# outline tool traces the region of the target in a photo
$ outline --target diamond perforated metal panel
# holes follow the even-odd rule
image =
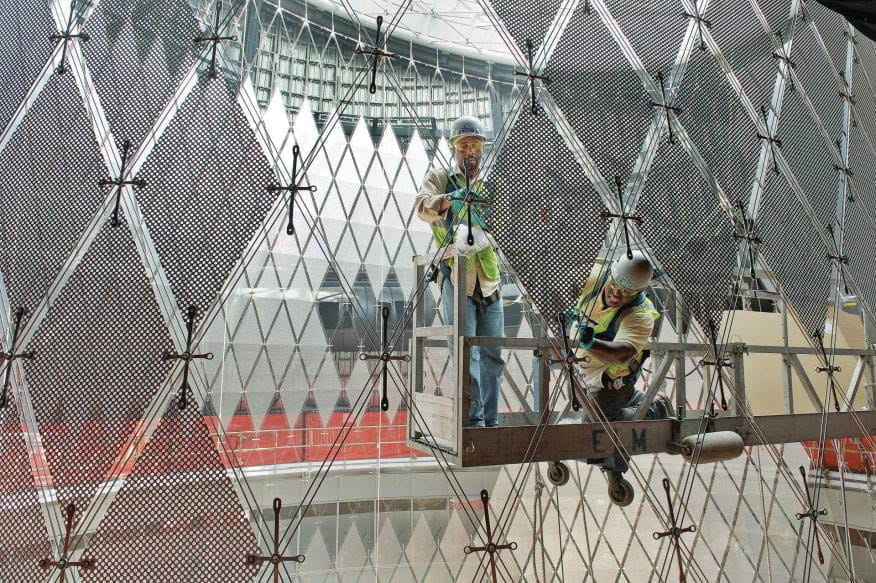
[[[644,139],[652,114],[648,104],[649,98],[640,81],[595,11],[586,13],[580,5],[573,14],[546,68],[546,73],[552,81],[548,89],[606,180],[616,175],[626,178]]]
[[[27,348],[36,352],[37,359],[24,365],[51,477],[62,505],[75,501],[79,514],[106,477],[121,447],[143,414],[145,407],[170,368],[160,361],[162,351],[173,348],[127,226],[116,227],[104,226]]]
[[[517,43],[524,56],[527,56],[526,39],[531,40],[535,52],[539,48],[562,2],[561,0],[548,0],[537,3],[520,2],[516,0],[490,0],[493,7],[510,34]]]
[[[257,568],[245,563],[247,553],[258,554],[258,546],[203,418],[197,408],[190,406],[182,411],[172,401],[90,543],[87,551],[96,561],[95,569],[83,573],[83,581],[107,582],[128,581],[222,582],[250,581]]]
[[[180,0],[110,0],[100,3],[84,28],[91,36],[91,40],[83,45],[87,66],[118,145],[128,138],[136,147],[147,134],[183,77],[193,64],[199,47],[193,41],[200,31],[189,7]]]
[[[743,199],[751,192],[756,170],[760,147],[756,127],[741,103],[737,94],[710,52],[695,48],[686,67],[675,103],[682,110],[678,117],[720,187],[731,202]]]
[[[871,308],[871,313],[876,314],[876,274],[872,267],[872,261],[876,254],[876,222],[873,217],[876,210],[876,158],[865,140],[860,127],[852,124],[849,142],[849,169],[853,173],[850,179],[850,199],[846,203],[846,220],[844,232],[844,254],[848,256],[847,270],[856,284],[865,302]]]
[[[684,6],[676,0],[605,0],[606,5],[648,72],[652,77],[660,70],[667,78],[669,69],[676,60],[689,20],[682,17]],[[674,16],[668,18],[669,13]]]
[[[221,78],[205,79],[188,98],[137,176],[146,180],[147,187],[138,192],[138,199],[161,262],[168,275],[174,296],[182,309],[194,304],[204,311],[208,308],[250,239],[264,218],[272,202],[278,195],[269,193],[266,188],[276,180],[241,111]]]
[[[826,46],[832,63],[835,68],[841,75],[845,69],[848,46],[848,34],[849,26],[845,19],[839,13],[824,6],[818,2],[806,2],[805,6]]]
[[[835,222],[839,175],[830,149],[815,124],[798,91],[786,91],[778,124],[777,137],[781,142],[781,152],[794,174],[815,213],[817,222],[824,228]]]
[[[11,305],[14,309],[21,306],[33,311],[44,296],[95,214],[104,196],[96,184],[102,167],[93,131],[87,118],[72,73],[52,78],[0,156],[0,181],[4,186],[0,192],[0,268],[4,275]]]
[[[736,276],[737,244],[733,236],[733,227],[725,210],[719,206],[718,198],[681,146],[663,143],[658,151],[640,196],[636,212],[644,221],[640,230],[660,263],[684,299],[686,308],[705,328],[710,321],[718,327],[721,322],[721,314]]]
[[[572,306],[591,269],[593,260],[603,240],[606,226],[599,214],[604,208],[584,173],[554,126],[543,114],[533,116],[525,103],[515,125],[507,136],[490,177],[493,206],[493,231],[496,241],[544,316],[551,318]]]
[[[38,560],[50,556],[51,551],[43,515],[40,508],[23,433],[26,427],[20,423],[17,400],[13,398],[8,406],[0,410],[0,480],[0,498],[3,502],[0,512],[0,581],[11,582],[44,580],[46,574],[38,568]]]
[[[843,89],[836,77],[837,73],[831,65],[827,56],[820,44],[818,35],[814,32],[809,23],[798,18],[790,56],[793,63],[792,74],[798,79],[793,84],[795,88],[798,80],[811,102],[832,143],[841,138],[842,110],[843,100],[840,94]]]
[[[5,0],[0,8],[0,40],[0,84],[3,88],[0,98],[0,132],[6,127],[37,77],[39,72],[48,61],[53,45],[49,38],[56,32],[47,0]]]
[[[804,214],[798,200],[782,174],[777,175],[770,173],[764,190],[757,222],[759,234],[763,240],[760,249],[799,318],[805,333],[810,335],[823,329],[830,293],[830,266],[827,256],[827,249],[817,235],[812,224]]]
[[[769,106],[778,72],[777,61],[773,55],[779,39],[772,40],[773,31],[766,30],[749,3],[736,0],[711,0],[704,16],[712,24],[708,28],[708,34],[712,36],[741,84],[746,95],[755,107]],[[785,2],[785,14],[789,7]]]

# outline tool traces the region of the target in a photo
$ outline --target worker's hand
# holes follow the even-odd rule
[[[588,351],[593,346],[595,339],[595,331],[593,327],[588,325],[580,326],[578,330],[579,342],[579,347]]]

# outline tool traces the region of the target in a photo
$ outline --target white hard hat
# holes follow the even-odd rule
[[[625,253],[613,262],[611,269],[611,275],[612,279],[616,284],[629,291],[639,291],[647,287],[654,274],[653,268],[650,262],[645,255],[640,252],[634,251],[631,258]]]
[[[452,123],[450,135],[450,143],[453,144],[457,139],[470,136],[480,138],[486,141],[486,131],[482,122],[475,117],[469,116],[461,116]]]

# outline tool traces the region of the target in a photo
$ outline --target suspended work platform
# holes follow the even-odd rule
[[[822,413],[793,413],[793,399],[789,397],[792,370],[816,411],[824,410],[821,399],[800,358],[818,353],[810,347],[768,346],[728,343],[725,347],[733,367],[721,371],[725,385],[734,387],[727,411],[721,411],[704,422],[702,411],[687,411],[684,382],[675,383],[676,419],[644,420],[644,414],[673,366],[676,379],[684,379],[686,357],[702,358],[711,355],[711,345],[679,342],[650,342],[652,372],[637,420],[604,424],[587,422],[558,423],[562,410],[550,410],[550,394],[556,378],[546,360],[562,358],[561,351],[549,338],[494,338],[465,336],[465,290],[457,281],[459,269],[453,271],[453,324],[437,326],[421,326],[425,319],[423,301],[415,309],[411,353],[411,399],[417,404],[408,421],[408,446],[432,455],[438,450],[449,463],[462,467],[473,467],[607,457],[614,453],[613,432],[630,455],[682,452],[685,437],[733,431],[746,446],[821,440]],[[466,428],[470,398],[470,358],[472,347],[490,345],[530,353],[539,385],[538,404],[529,411],[501,414],[499,428]],[[849,386],[843,387],[846,403],[853,403],[862,387],[867,391],[868,410],[834,412],[829,402],[824,439],[853,438],[876,435],[874,349],[834,349],[835,356],[856,359]],[[437,391],[424,385],[424,368],[427,364],[427,349],[444,346],[455,374],[455,391]],[[746,356],[771,354],[782,356],[786,387],[767,379],[756,387],[746,387],[745,374]],[[785,391],[787,414],[750,416],[746,393],[750,391]],[[421,282],[434,257],[416,257],[417,280]],[[589,401],[578,390],[581,403],[586,410]],[[517,390],[503,385],[502,391]]]

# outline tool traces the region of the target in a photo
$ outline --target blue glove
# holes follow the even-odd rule
[[[593,327],[589,325],[586,325],[578,328],[579,341],[578,344],[580,348],[587,350],[593,347],[595,340],[595,331]]]

